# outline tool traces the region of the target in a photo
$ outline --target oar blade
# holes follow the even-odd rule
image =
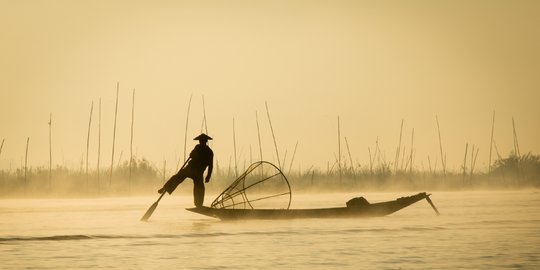
[[[158,203],[158,201],[157,201],[153,204],[152,204],[150,208],[149,208],[141,219],[141,221],[147,221],[151,216],[157,207]]]
[[[426,199],[427,201],[431,206],[438,216],[439,214],[440,216],[440,213],[436,207],[435,206],[431,199],[430,200],[429,196],[426,196]]]

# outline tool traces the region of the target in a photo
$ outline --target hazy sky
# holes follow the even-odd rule
[[[259,156],[256,116],[258,112],[264,160],[274,161],[275,153],[265,108],[268,103],[281,159],[288,168],[295,144],[299,142],[293,168],[315,166],[326,169],[328,162],[333,163],[338,152],[337,118],[340,117],[342,155],[349,161],[345,136],[354,162],[368,165],[368,146],[373,153],[377,141],[387,161],[393,161],[398,143],[401,120],[404,119],[403,143],[409,152],[414,127],[414,163],[417,168],[428,167],[427,158],[440,161],[436,116],[440,121],[442,141],[449,168],[456,170],[462,162],[466,143],[479,147],[477,166],[485,169],[488,162],[492,115],[496,111],[494,139],[501,155],[506,156],[513,149],[512,120],[514,116],[521,152],[540,154],[540,29],[540,1],[93,1],[36,1],[0,0],[0,140],[6,139],[0,158],[0,170],[19,167],[24,157],[26,138],[30,137],[29,162],[34,166],[46,166],[49,157],[48,122],[52,112],[52,163],[78,167],[85,154],[90,105],[94,102],[90,147],[90,165],[95,166],[97,159],[98,123],[98,101],[102,99],[101,140],[101,162],[104,167],[110,164],[116,83],[121,82],[117,137],[116,158],[128,159],[129,151],[132,90],[136,89],[135,103],[134,150],[137,156],[147,158],[160,168],[166,159],[169,168],[183,158],[187,105],[192,94],[188,136],[188,153],[195,143],[191,139],[200,133],[203,116],[202,98],[204,94],[209,135],[215,138],[211,145],[221,166],[227,166],[233,155],[233,117],[235,124],[237,155],[240,163]]]

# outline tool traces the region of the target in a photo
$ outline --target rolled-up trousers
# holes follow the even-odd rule
[[[193,180],[194,184],[193,194],[194,198],[194,203],[196,207],[202,207],[204,200],[205,188],[203,180],[203,173],[193,172],[187,168],[183,168],[185,169],[180,170],[177,174],[173,176],[168,180],[164,186],[165,190],[170,194],[176,189],[178,185],[182,183],[186,178],[190,178]]]

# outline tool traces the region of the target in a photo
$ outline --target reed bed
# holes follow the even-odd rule
[[[474,172],[471,168],[458,171],[434,172],[414,169],[392,171],[394,164],[382,164],[372,168],[368,165],[344,163],[340,171],[336,165],[325,170],[311,166],[306,170],[289,170],[286,175],[294,192],[352,192],[413,190],[418,191],[487,189],[526,188],[540,188],[540,156],[528,154],[519,157],[513,153],[507,157],[495,161],[490,172]],[[165,164],[161,168],[145,159],[134,157],[131,162],[125,161],[114,168],[112,185],[99,187],[98,174],[104,172],[72,169],[62,166],[57,166],[51,170],[54,176],[52,185],[47,182],[49,171],[48,166],[18,168],[12,171],[0,170],[0,197],[52,197],[101,196],[118,196],[152,194],[162,185],[166,177],[164,170]],[[233,165],[228,167],[215,167],[211,184],[207,185],[208,194],[219,193],[237,177]],[[192,191],[191,181],[186,181],[176,192],[189,195]]]

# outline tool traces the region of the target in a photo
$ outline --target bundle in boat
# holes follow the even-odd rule
[[[281,170],[273,164],[265,161],[260,161],[252,164],[247,168],[245,172],[241,175],[212,202],[211,208],[224,209],[289,209],[291,203],[292,195],[289,182]]]

